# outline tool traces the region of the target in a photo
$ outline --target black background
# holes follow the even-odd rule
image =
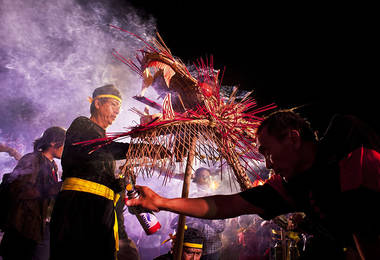
[[[379,129],[377,117],[378,107],[378,85],[376,64],[379,63],[376,50],[377,40],[373,10],[372,6],[304,4],[260,6],[246,1],[215,2],[211,1],[137,1],[127,1],[138,9],[140,15],[147,18],[151,16],[155,17],[158,31],[173,54],[186,62],[192,62],[199,58],[205,58],[213,55],[216,69],[225,69],[223,85],[238,85],[241,89],[254,90],[254,95],[260,106],[274,102],[281,108],[302,107],[297,111],[310,120],[315,129],[323,132],[334,113],[349,113],[357,115]]]

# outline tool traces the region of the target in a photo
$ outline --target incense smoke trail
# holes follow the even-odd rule
[[[121,89],[124,99],[123,110],[118,119],[109,131],[121,130],[132,125],[132,120],[139,120],[127,110],[133,106],[140,106],[130,98],[140,92],[140,79],[123,64],[112,56],[112,48],[120,50],[127,56],[133,56],[136,50],[141,48],[142,44],[134,38],[111,28],[107,24],[112,24],[126,28],[147,39],[155,30],[155,18],[141,18],[133,8],[122,1],[114,0],[99,0],[95,1],[55,0],[46,1],[42,0],[27,1],[23,0],[1,0],[0,5],[1,22],[0,27],[0,82],[2,97],[0,104],[0,142],[5,143],[17,149],[23,154],[32,150],[31,142],[36,138],[49,126],[58,125],[67,128],[73,119],[80,115],[89,116],[89,104],[86,98],[91,95],[94,88],[113,82]],[[0,159],[0,166],[7,156],[2,153]]]

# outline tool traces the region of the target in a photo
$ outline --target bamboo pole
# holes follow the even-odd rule
[[[192,166],[194,161],[195,155],[195,151],[197,139],[194,135],[193,137],[192,135],[188,155],[183,184],[182,193],[182,198],[187,198],[189,194],[189,189],[190,185],[191,177]],[[186,216],[184,215],[180,215],[178,220],[178,224],[176,234],[176,240],[174,254],[174,259],[176,260],[180,260],[182,255],[182,251],[184,235],[184,231]]]

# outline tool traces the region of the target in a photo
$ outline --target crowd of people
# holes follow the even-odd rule
[[[309,122],[293,111],[280,110],[266,117],[257,130],[257,141],[258,149],[265,159],[267,169],[271,169],[274,173],[265,183],[242,192],[225,195],[215,195],[208,189],[212,173],[206,168],[199,168],[193,175],[198,190],[188,198],[165,198],[145,186],[135,186],[140,194],[139,198],[126,201],[128,207],[139,207],[156,212],[161,210],[187,215],[184,238],[182,259],[274,259],[276,242],[282,243],[282,254],[284,254],[284,241],[298,249],[293,257],[300,259],[380,259],[380,214],[376,207],[380,201],[380,139],[377,133],[356,117],[344,115],[335,115],[323,137],[317,137]],[[115,177],[115,161],[124,159],[128,149],[135,149],[127,143],[112,142],[100,147],[76,145],[81,142],[106,137],[106,129],[113,123],[120,111],[122,97],[119,90],[113,85],[105,85],[94,90],[90,107],[90,117],[81,116],[75,119],[67,129],[55,126],[46,129],[41,137],[34,141],[34,151],[21,157],[13,171],[3,177],[1,192],[4,209],[1,220],[1,228],[4,233],[0,247],[0,253],[3,259],[140,259],[140,254],[135,242],[128,237],[124,219],[124,206],[125,179]],[[58,177],[54,158],[61,159],[63,177]],[[277,216],[291,216],[282,219],[288,220],[287,227],[278,228]],[[156,259],[174,259],[172,250]],[[170,227],[175,230],[178,220],[173,217]],[[175,235],[171,234],[171,239],[175,244]],[[303,214],[288,215],[296,212]]]

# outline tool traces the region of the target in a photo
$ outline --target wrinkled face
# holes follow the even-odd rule
[[[258,136],[259,152],[265,157],[266,165],[267,169],[273,169],[275,173],[289,180],[297,173],[297,167],[299,163],[299,157],[298,153],[299,143],[299,136],[297,137],[292,131],[296,130],[288,130],[288,134],[281,140],[279,140],[275,137],[271,135],[267,132],[267,127],[265,127]]]
[[[104,125],[108,126],[111,125],[116,118],[120,111],[121,103],[117,100],[112,98],[108,98],[103,102],[98,101],[100,100],[95,100],[95,106],[97,110],[97,113],[99,117],[102,121]]]
[[[198,248],[184,247],[183,250],[182,256],[182,260],[199,260],[201,258],[202,254],[202,249]]]

